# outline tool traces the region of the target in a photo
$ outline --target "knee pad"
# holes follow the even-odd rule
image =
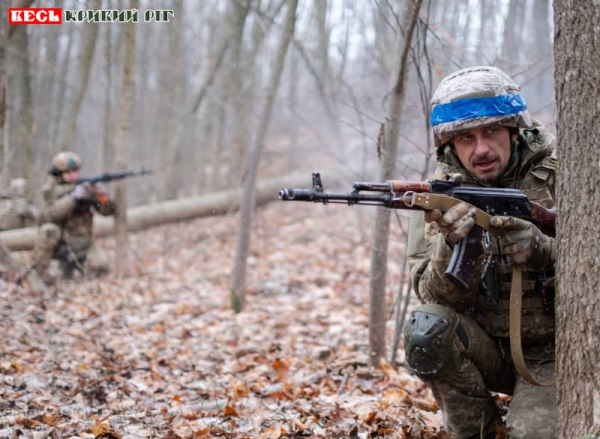
[[[457,335],[464,346],[468,346],[466,333],[460,324],[457,313],[446,307],[435,304],[422,305],[413,312],[404,330],[404,344],[407,362],[413,371],[419,375],[432,378],[442,377],[451,374],[459,369],[464,358],[463,354],[455,344],[455,339]]]

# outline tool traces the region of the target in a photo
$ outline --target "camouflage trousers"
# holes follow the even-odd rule
[[[405,348],[407,352],[407,362],[419,378],[428,384],[442,412],[446,428],[456,439],[477,438],[494,438],[494,426],[503,420],[490,392],[504,393],[512,396],[506,425],[510,439],[556,438],[556,421],[557,411],[555,393],[555,386],[547,387],[532,386],[514,372],[508,340],[492,338],[471,318],[439,305],[422,305],[412,315],[405,329]],[[547,377],[554,368],[554,345],[523,345],[523,351],[529,367],[535,376]],[[419,326],[419,318],[429,327]],[[426,339],[433,334],[431,345]]]
[[[38,274],[44,275],[52,259],[57,259],[64,263],[65,255],[65,251],[74,256],[78,264],[84,268],[86,273],[97,274],[101,274],[106,273],[109,269],[109,262],[108,258],[102,249],[95,243],[91,237],[86,237],[73,239],[69,239],[69,244],[67,247],[66,237],[61,229],[58,225],[51,223],[46,223],[39,228],[34,246],[33,257],[33,267]]]

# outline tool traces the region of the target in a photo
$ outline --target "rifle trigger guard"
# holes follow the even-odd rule
[[[403,201],[406,206],[410,208],[414,207],[413,198],[413,197],[415,193],[414,191],[408,191],[404,193],[403,197]],[[407,201],[407,199],[409,200],[411,201]]]

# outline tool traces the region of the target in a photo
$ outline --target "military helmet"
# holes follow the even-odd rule
[[[497,124],[508,127],[521,128],[531,128],[532,121],[523,97],[520,93],[520,86],[515,83],[509,75],[497,68],[489,66],[479,66],[460,70],[444,78],[438,86],[431,101],[431,124],[434,134],[435,147],[441,147],[450,141],[456,132],[492,124]]]
[[[53,157],[52,164],[49,173],[55,176],[60,176],[64,172],[80,169],[82,165],[82,161],[80,157],[75,153],[66,151],[67,152],[61,152],[57,154]]]

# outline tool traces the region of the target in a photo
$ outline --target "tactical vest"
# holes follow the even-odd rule
[[[515,187],[525,193],[529,199],[547,208],[554,207],[554,183],[557,164],[556,157],[553,151],[553,137],[537,129],[523,132],[519,140],[523,146],[522,156],[523,164],[518,166],[512,179],[505,180],[506,187]],[[554,296],[555,273],[553,269],[543,272],[530,270],[523,266],[523,291],[521,332],[523,343],[554,340],[555,327]],[[481,283],[472,310],[472,316],[489,335],[496,337],[509,337],[509,325],[510,291],[512,279],[512,265],[507,264],[500,255],[498,243],[492,237],[491,246],[492,255],[487,262],[486,270],[492,270],[488,275],[495,279],[497,298],[490,295],[489,280]],[[456,163],[446,162],[442,167],[444,171],[457,170]],[[546,235],[554,236],[554,229],[540,228]],[[467,185],[475,183],[468,176],[466,180]],[[449,158],[447,150],[445,158]]]
[[[523,343],[530,341],[550,341],[554,339],[555,324],[554,301],[554,288],[555,278],[554,269],[541,272],[523,268],[522,335]],[[474,318],[488,334],[497,337],[509,337],[509,315],[510,293],[512,278],[512,266],[503,262],[499,252],[497,243],[492,241],[492,256],[488,270],[495,270],[497,298],[490,297],[490,290],[481,285],[476,301]],[[553,180],[556,164],[555,157],[548,156],[543,161],[528,173],[518,188],[527,195],[530,201],[536,202],[547,208],[554,207],[553,194],[553,187],[548,184]],[[554,237],[554,230],[542,228],[543,233]]]

